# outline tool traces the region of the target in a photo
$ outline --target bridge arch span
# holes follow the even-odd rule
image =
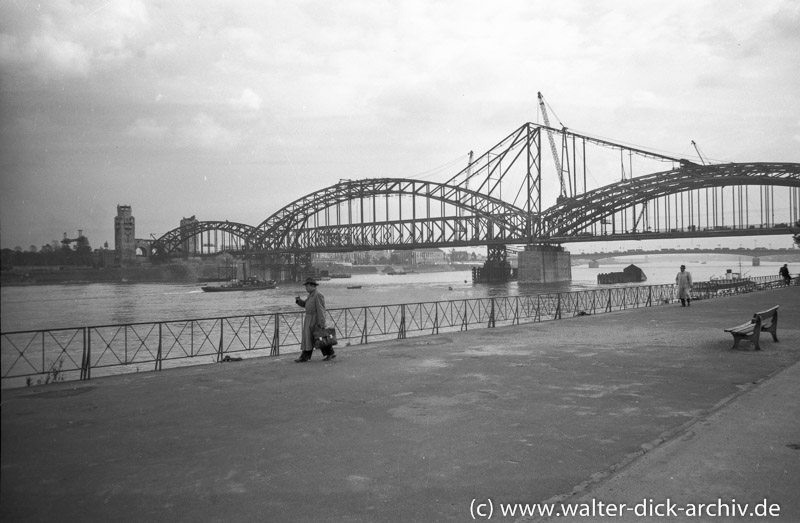
[[[256,227],[248,242],[254,249],[273,252],[298,251],[339,251],[390,248],[471,245],[478,241],[488,244],[517,242],[526,237],[530,228],[529,220],[523,210],[502,200],[457,186],[414,179],[380,178],[341,182],[300,198],[276,212]]]
[[[224,251],[243,251],[248,249],[247,240],[253,233],[255,227],[245,224],[232,222],[227,221],[194,221],[176,228],[166,233],[153,242],[152,251],[155,254],[167,255],[212,254]]]
[[[564,200],[542,212],[542,236],[562,238],[579,235],[588,227],[629,209],[635,210],[636,205],[644,206],[657,199],[697,190],[729,187],[760,186],[800,187],[800,163],[731,163],[705,166],[690,164],[668,171],[660,172],[625,180]],[[634,229],[643,225],[633,212],[630,222]],[[704,208],[704,202],[697,199],[697,209]],[[686,206],[696,206],[690,195]],[[796,195],[791,201],[797,206],[798,200]],[[794,215],[797,219],[798,209],[794,209]],[[640,216],[645,214],[640,207]],[[739,213],[745,212],[740,208]]]

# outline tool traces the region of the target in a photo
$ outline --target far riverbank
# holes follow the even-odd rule
[[[86,267],[20,268],[0,271],[0,286],[10,286],[69,284],[113,283],[196,283],[202,278],[219,276],[210,272],[207,267],[201,267],[191,264],[171,264],[167,265],[148,265],[137,267],[93,268]],[[314,266],[318,270],[337,275],[408,273],[420,273],[462,271],[470,271],[474,265],[466,264],[438,265],[359,265],[320,264]]]

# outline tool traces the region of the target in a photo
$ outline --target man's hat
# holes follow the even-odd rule
[[[308,277],[310,278],[307,278],[304,284],[305,285],[312,285],[316,286],[318,285],[316,280],[314,278]]]

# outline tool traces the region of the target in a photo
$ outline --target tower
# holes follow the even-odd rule
[[[114,220],[115,230],[115,259],[116,263],[123,266],[131,264],[135,262],[135,219],[132,215],[131,206],[127,205],[117,205],[117,215]]]
[[[192,234],[193,235],[185,234],[181,247],[183,253],[189,255],[201,252],[202,247],[198,242],[199,236]],[[191,231],[198,222],[194,214],[190,218],[182,218],[180,222],[180,226],[183,231]]]

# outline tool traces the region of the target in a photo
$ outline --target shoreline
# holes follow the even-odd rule
[[[81,268],[73,267],[53,270],[33,269],[28,270],[16,269],[0,271],[0,287],[65,284],[120,283],[198,283],[205,273],[190,265],[174,264],[172,265],[143,267]],[[387,265],[368,265],[346,266],[330,264],[321,264],[314,267],[334,273],[367,274],[382,274]],[[421,273],[459,271],[470,271],[473,265],[463,264],[429,265],[404,266],[408,273],[414,272]]]

